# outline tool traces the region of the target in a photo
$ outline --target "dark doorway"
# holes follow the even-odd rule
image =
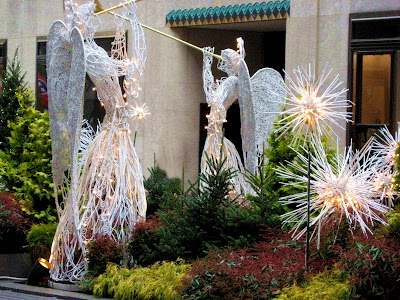
[[[242,141],[240,131],[241,126],[240,117],[240,109],[238,103],[234,103],[227,111],[227,121],[224,125],[225,137],[231,141],[235,146],[243,162]],[[199,168],[200,166],[201,157],[207,136],[207,129],[204,127],[208,125],[208,120],[206,117],[210,112],[210,108],[207,103],[200,103],[200,132],[199,155]]]
[[[285,69],[285,55],[286,31],[277,31],[275,32],[265,32],[263,36],[264,54],[264,67],[272,68],[278,71],[284,77],[283,69]]]

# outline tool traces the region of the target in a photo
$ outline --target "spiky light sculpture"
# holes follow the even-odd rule
[[[375,152],[374,165],[376,172],[374,176],[374,189],[381,201],[390,207],[394,206],[393,201],[397,194],[395,190],[396,185],[395,182],[395,177],[398,176],[398,171],[395,166],[395,160],[398,155],[396,151],[400,143],[399,130],[396,132],[394,138],[387,127],[385,126],[379,130],[377,137],[374,141],[372,147]]]
[[[371,141],[363,149],[355,153],[349,148],[344,150],[343,155],[338,151],[332,159],[332,162],[328,161],[327,154],[319,141],[312,139],[311,146],[314,152],[311,156],[311,167],[312,171],[310,183],[310,226],[314,226],[314,234],[317,230],[317,237],[319,242],[321,230],[325,224],[335,224],[339,226],[343,219],[347,219],[350,229],[359,226],[365,234],[371,231],[369,226],[376,222],[385,223],[380,215],[388,210],[388,207],[376,200],[376,196],[373,186],[373,179],[374,171],[370,168],[367,158],[371,150]],[[300,237],[308,230],[302,227],[307,217],[307,202],[303,201],[307,192],[303,192],[293,195],[287,196],[282,199],[284,204],[297,206],[294,210],[283,215],[284,223],[293,223],[293,234],[296,239]],[[298,186],[305,189],[308,181],[307,172],[303,165],[308,162],[308,158],[297,152],[299,160],[288,162],[288,166],[279,168],[278,173],[281,177],[298,182]],[[294,170],[298,170],[298,174]]]
[[[129,110],[129,116],[135,120],[137,121],[140,120],[146,119],[147,116],[151,114],[148,107],[145,102],[143,105],[138,105],[137,102],[135,107],[132,106]]]
[[[376,171],[373,178],[373,187],[378,199],[380,199],[381,202],[389,207],[393,207],[394,205],[393,200],[397,194],[395,190],[395,176],[397,175],[397,171],[395,171],[391,168],[387,168],[380,171]]]
[[[300,65],[297,69],[293,69],[293,74],[292,78],[285,70],[285,77],[287,84],[283,84],[279,87],[286,93],[286,109],[279,113],[284,116],[277,124],[280,125],[277,131],[283,134],[289,131],[293,132],[297,137],[302,133],[308,137],[311,133],[321,135],[331,128],[331,124],[335,124],[341,128],[343,128],[336,120],[343,120],[348,122],[352,114],[346,111],[350,104],[348,100],[342,98],[347,91],[345,88],[339,89],[343,82],[339,80],[338,74],[328,85],[327,80],[333,69],[328,71],[326,65],[318,78],[316,77],[314,68],[309,63],[308,67]],[[294,138],[294,144],[298,139]]]
[[[310,162],[311,164],[310,151],[310,139],[312,136],[319,137],[334,124],[340,127],[342,126],[336,120],[341,119],[348,122],[352,113],[346,111],[350,105],[349,101],[341,98],[347,90],[346,88],[339,89],[343,82],[338,79],[338,75],[332,80],[330,84],[326,82],[332,70],[327,71],[327,64],[318,78],[315,75],[315,68],[309,64],[308,68],[300,65],[297,69],[293,69],[293,78],[285,71],[286,84],[281,84],[280,89],[286,93],[286,109],[279,114],[285,116],[277,122],[278,126],[277,132],[283,134],[289,131],[295,134],[292,144],[296,144],[302,134],[304,134],[307,141],[307,149],[308,153],[307,164],[307,192],[304,196],[308,197],[305,204],[306,214],[306,253],[305,262],[307,267],[309,256],[309,243],[310,237],[309,233],[311,208],[310,197],[311,173]]]

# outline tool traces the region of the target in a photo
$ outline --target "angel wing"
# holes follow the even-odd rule
[[[255,123],[255,149],[258,157],[263,154],[263,145],[268,137],[273,127],[273,123],[279,114],[281,107],[284,103],[284,99],[285,93],[278,87],[284,84],[283,79],[279,72],[270,68],[264,68],[257,71],[250,79],[251,85],[251,92]]]
[[[245,165],[248,170],[255,174],[258,163],[258,157],[262,155],[263,149],[263,144],[266,140],[271,129],[272,131],[273,123],[279,112],[281,106],[284,102],[284,95],[278,87],[283,81],[282,77],[276,70],[269,68],[260,69],[250,78],[249,72],[245,61],[242,59],[239,65],[238,75],[239,77],[239,99],[241,119],[241,129],[243,149],[245,160]]]
[[[74,177],[76,172],[82,119],[83,101],[83,96],[85,80],[85,56],[83,40],[82,36],[78,29],[74,28],[70,32],[62,21],[55,21],[52,26],[49,33],[47,47],[47,64],[50,124],[50,130],[52,146],[52,154],[53,178],[56,189],[62,189],[66,184],[65,172],[69,171],[71,178],[71,182],[74,182]],[[58,206],[57,192],[56,199]]]
[[[241,122],[241,126],[242,146],[243,150],[244,164],[247,169],[254,174],[256,170],[257,166],[257,160],[255,144],[255,132],[256,130],[254,109],[252,103],[252,97],[250,77],[248,69],[244,59],[241,59],[239,63],[238,72],[238,91],[240,112]]]

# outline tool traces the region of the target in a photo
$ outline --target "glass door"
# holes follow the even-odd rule
[[[352,98],[355,105],[353,108],[353,126],[352,138],[357,149],[361,148],[367,141],[372,136],[376,133],[378,129],[386,125],[393,132],[396,115],[395,111],[396,109],[394,101],[394,79],[395,75],[394,70],[394,51],[378,52],[369,52],[355,51],[353,54],[353,85],[352,89],[353,93]]]

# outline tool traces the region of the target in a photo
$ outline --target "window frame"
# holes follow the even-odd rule
[[[47,36],[41,36],[36,38],[36,69],[35,76],[36,74],[35,83],[35,95],[38,100],[38,64],[44,62],[47,69],[47,51],[45,51],[45,54],[39,54],[39,43],[45,42],[47,47]],[[95,41],[99,39],[110,39],[114,40],[115,36],[115,33],[109,32],[99,32],[101,33],[96,33],[94,37]],[[85,87],[84,94],[92,89],[94,85],[86,73],[85,82]],[[104,111],[97,120],[93,120],[91,124],[96,130],[97,127],[97,121],[102,122],[105,115],[105,111]],[[39,101],[36,101],[35,105],[35,109],[42,111],[45,110],[43,106],[38,104]],[[128,32],[126,29],[125,33],[126,45],[127,50],[129,49],[128,40]],[[123,78],[120,78],[120,83],[122,89],[123,86]],[[98,99],[97,94],[95,94],[95,98],[100,105],[100,102]],[[46,75],[46,83],[47,81],[47,73]],[[85,96],[83,100],[86,100]]]
[[[386,54],[391,54],[391,60],[390,95],[390,100],[389,129],[393,134],[395,130],[396,110],[396,106],[400,105],[400,99],[396,99],[396,78],[400,81],[400,74],[397,74],[397,51],[400,51],[400,36],[396,38],[380,38],[352,39],[354,22],[369,20],[374,21],[378,19],[391,18],[400,18],[400,10],[398,11],[375,12],[361,13],[354,13],[349,15],[348,60],[348,98],[355,104],[354,117],[354,123],[348,123],[346,130],[346,142],[347,146],[352,145],[356,148],[360,148],[360,141],[356,140],[357,134],[357,130],[367,127],[371,128],[375,127],[380,128],[384,126],[379,124],[363,124],[357,121],[361,121],[361,106],[359,100],[362,96],[362,85],[358,84],[362,78],[362,60],[358,59],[361,55]],[[354,55],[357,56],[355,82],[353,78],[354,74]],[[350,107],[347,112],[352,112],[354,108]],[[355,83],[357,84],[354,91]]]
[[[0,44],[2,45],[3,49],[3,56],[0,56],[0,64],[2,64],[4,72],[4,74],[3,79],[6,73],[7,63],[7,40],[5,39],[0,39]]]

